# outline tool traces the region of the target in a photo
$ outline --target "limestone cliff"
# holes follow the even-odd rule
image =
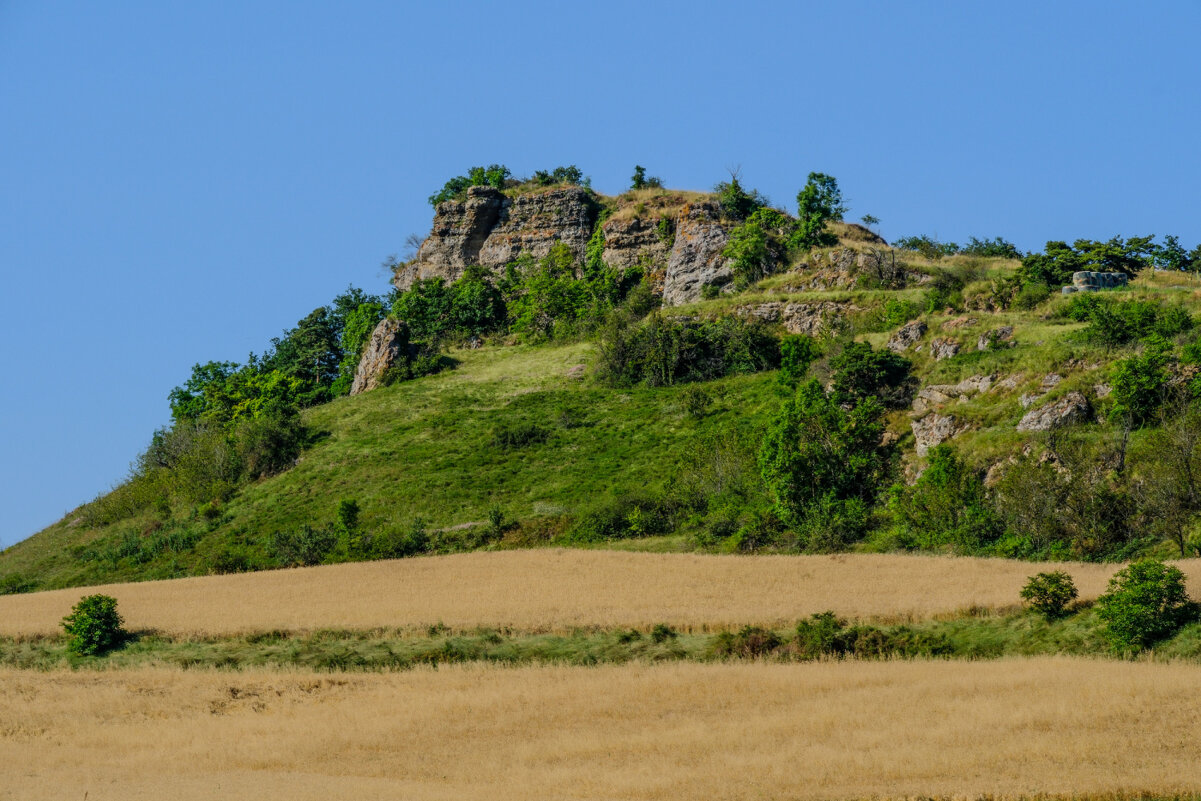
[[[453,282],[472,264],[497,272],[524,254],[541,259],[557,241],[567,245],[581,266],[603,206],[590,191],[575,186],[511,196],[490,187],[471,187],[465,199],[442,202],[437,208],[430,233],[412,261],[398,269],[393,284],[407,290],[418,279],[441,277]],[[730,272],[720,254],[728,240],[728,225],[722,222],[719,206],[709,199],[687,200],[685,195],[664,194],[648,203],[621,198],[606,201],[617,211],[601,225],[604,242],[602,260],[614,269],[641,267],[668,306],[698,300],[706,283],[720,286],[730,282]]]

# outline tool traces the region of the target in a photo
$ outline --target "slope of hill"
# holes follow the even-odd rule
[[[808,336],[820,353],[808,373],[827,386],[840,380],[837,359],[856,341],[907,360],[903,385],[879,388],[890,395],[883,443],[897,455],[889,481],[914,482],[939,444],[951,444],[969,485],[986,473],[989,488],[1009,475],[1044,480],[1042,487],[1001,485],[1010,499],[1082,491],[1085,503],[1130,510],[1125,518],[1046,537],[1017,530],[1028,524],[1052,528],[1073,509],[1002,509],[987,541],[932,539],[894,522],[884,486],[877,488],[866,539],[794,534],[776,518],[756,460],[765,432],[793,391],[772,369],[662,386],[604,380],[606,329],[579,325],[565,337],[500,329],[483,338],[461,338],[447,350],[454,368],[315,406],[302,413],[312,441],[290,469],[250,482],[226,499],[194,505],[173,500],[141,505],[101,520],[93,510],[120,500],[116,494],[81,507],[54,525],[0,554],[0,592],[261,569],[311,560],[305,545],[321,539],[315,562],[561,543],[660,550],[799,550],[924,548],[1042,558],[1106,558],[1187,551],[1187,527],[1174,545],[1139,528],[1152,509],[1139,507],[1144,470],[1163,446],[1153,420],[1121,425],[1113,391],[1117,367],[1151,357],[1164,385],[1185,385],[1194,373],[1187,356],[1201,291],[1190,274],[1146,271],[1105,301],[1178,311],[1185,323],[1168,332],[1164,348],[1185,346],[1184,355],[1153,356],[1134,334],[1119,342],[1091,336],[1087,305],[1014,280],[1023,268],[1013,259],[893,250],[861,226],[827,223],[836,237],[753,275],[728,248],[756,220],[726,220],[720,197],[648,189],[609,199],[577,188],[523,189],[507,194],[481,192],[439,205],[434,230],[413,262],[398,266],[398,282],[409,287],[429,276],[455,278],[475,257],[503,284],[501,263],[551,261],[560,226],[576,258],[634,272],[676,304],[654,319],[685,327],[713,318],[756,321],[778,336]],[[343,501],[357,509],[351,531],[339,516]],[[1100,471],[1072,470],[1071,458],[1100,465]],[[495,206],[484,225],[470,204]],[[784,247],[765,221],[768,247]],[[795,224],[777,213],[773,225]]]

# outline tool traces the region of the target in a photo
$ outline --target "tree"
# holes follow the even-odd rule
[[[1187,595],[1184,575],[1180,569],[1153,559],[1145,559],[1133,563],[1116,573],[1110,582],[1106,593],[1099,597],[1096,603],[1097,614],[1105,624],[1107,635],[1117,648],[1144,648],[1170,635],[1197,616],[1197,606]]]
[[[1167,368],[1172,346],[1159,334],[1153,334],[1145,339],[1142,353],[1114,364],[1112,375],[1114,405],[1110,413],[1110,418],[1133,428],[1140,428],[1154,418],[1165,399],[1170,374]]]
[[[1195,404],[1182,400],[1163,416],[1161,427],[1151,433],[1147,447],[1156,457],[1147,460],[1141,472],[1141,487],[1150,528],[1177,546],[1181,557],[1186,555],[1189,528],[1201,510],[1201,411]]]
[[[861,217],[861,221],[864,226],[871,229],[880,223],[880,219],[870,214],[866,214]]]
[[[636,190],[640,190],[646,186],[646,169],[642,166],[636,165],[634,169],[634,173],[631,179],[631,189]]]
[[[992,544],[1003,532],[1003,525],[990,504],[981,476],[966,465],[947,444],[941,444],[929,451],[927,467],[912,487],[895,486],[890,499],[890,508],[898,525],[904,532],[908,540],[922,547],[929,548],[950,545],[969,553]]]
[[[794,390],[808,371],[810,366],[820,355],[820,350],[814,337],[803,334],[789,334],[782,338],[780,344],[781,359],[780,364],[780,382]]]
[[[1065,613],[1067,605],[1077,598],[1078,591],[1070,574],[1064,571],[1041,572],[1029,578],[1027,583],[1020,592],[1020,597],[1033,609],[1049,621],[1062,617]]]
[[[846,410],[814,380],[810,380],[785,402],[769,427],[759,451],[760,472],[778,515],[788,525],[800,530],[817,521],[841,520],[848,524],[850,534],[862,534],[861,525],[866,523],[866,509],[876,494],[890,466],[887,449],[882,446],[884,407],[874,398],[868,398]]]
[[[875,397],[887,406],[905,405],[912,383],[911,372],[911,361],[887,349],[874,350],[869,343],[852,341],[846,344],[842,351],[830,359],[829,365],[833,373],[832,395],[840,403],[855,404],[869,397]]]
[[[97,594],[84,597],[73,607],[71,613],[62,619],[61,625],[70,638],[67,648],[74,654],[84,656],[98,655],[121,645],[128,635],[122,627],[124,621],[116,608],[117,600],[110,596]]]
[[[826,247],[837,243],[837,238],[824,230],[828,221],[841,221],[846,211],[836,179],[823,173],[810,172],[806,184],[797,194],[798,220],[794,238],[794,246],[800,249],[809,250],[815,247]]]

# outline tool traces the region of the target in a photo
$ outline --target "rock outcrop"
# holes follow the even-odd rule
[[[954,385],[931,385],[921,388],[917,393],[912,404],[912,412],[916,414],[923,414],[933,409],[939,409],[953,401],[961,403],[967,403],[973,395],[986,392],[991,388],[993,381],[992,376],[975,375],[965,379]]]
[[[558,188],[511,197],[491,187],[470,187],[464,200],[451,200],[438,204],[430,233],[417,252],[415,259],[398,270],[392,283],[401,290],[410,288],[416,280],[434,277],[455,281],[468,266],[478,265],[497,273],[520,256],[543,258],[557,242],[566,243],[578,265],[583,263],[589,241],[595,230],[600,207],[591,193],[580,187]],[[635,216],[617,215],[603,224],[604,247],[600,257],[609,266],[618,269],[641,267],[667,306],[678,305],[700,299],[705,286],[723,287],[733,278],[722,252],[728,242],[729,224],[722,220],[718,203],[701,199]]]
[[[442,202],[436,209],[431,232],[419,249],[415,260],[400,270],[392,282],[400,289],[408,289],[418,278],[441,277],[453,282],[468,266],[477,265],[497,271],[524,253],[538,259],[545,256],[556,242],[564,242],[581,262],[599,211],[590,194],[581,187],[560,188],[511,198],[490,186],[470,187],[464,200]]]
[[[380,384],[382,375],[399,360],[409,345],[407,327],[395,319],[385,318],[374,329],[357,367],[350,394],[355,395],[377,388]]]
[[[925,334],[928,326],[922,321],[913,321],[902,326],[886,343],[887,348],[897,353],[903,352],[917,343]]]
[[[726,260],[721,254],[729,239],[728,229],[722,222],[718,205],[712,202],[688,203],[680,212],[675,223],[675,238],[667,264],[663,288],[663,303],[669,307],[701,299],[704,286],[720,287],[728,283],[734,278]]]
[[[1013,326],[1004,326],[987,332],[980,336],[977,342],[977,351],[984,351],[999,345],[1007,345],[1013,341],[1014,331]]]
[[[968,427],[958,425],[955,416],[933,413],[911,422],[911,428],[915,438],[915,452],[918,457],[924,458],[930,449],[952,438],[965,431]]]
[[[1098,291],[1104,289],[1123,287],[1127,285],[1129,278],[1126,273],[1112,272],[1080,271],[1072,273],[1072,285],[1064,286],[1061,290],[1063,294],[1070,294],[1076,292]]]
[[[1090,404],[1083,394],[1077,391],[1071,391],[1058,400],[1037,409],[1033,409],[1025,414],[1017,425],[1017,431],[1045,431],[1088,420],[1091,414]]]
[[[839,321],[847,314],[859,311],[860,307],[853,304],[830,301],[810,302],[772,302],[738,308],[741,315],[754,317],[768,323],[779,323],[790,333],[820,336],[837,327]]]
[[[940,361],[954,356],[958,354],[961,348],[960,343],[952,338],[941,337],[933,340],[930,347],[931,354],[936,361]]]

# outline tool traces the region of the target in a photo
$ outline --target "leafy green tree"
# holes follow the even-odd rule
[[[1188,596],[1183,572],[1178,568],[1153,559],[1142,559],[1117,572],[1110,582],[1106,593],[1099,597],[1096,603],[1097,614],[1105,624],[1107,635],[1117,648],[1145,648],[1175,633],[1179,628],[1197,618],[1197,606]]]
[[[998,236],[990,240],[988,239],[981,240],[970,236],[967,244],[957,251],[965,255],[989,258],[1021,259],[1024,255],[1014,244]]]
[[[855,404],[869,397],[875,397],[887,406],[903,405],[907,399],[912,382],[910,360],[887,349],[874,350],[869,343],[851,341],[829,361],[829,365],[832,372],[832,394],[839,403]]]
[[[820,357],[821,353],[816,341],[813,337],[802,334],[793,334],[782,337],[780,344],[781,359],[780,364],[780,382],[789,387],[795,389],[808,371],[812,363]]]
[[[451,321],[456,331],[465,337],[478,337],[496,330],[503,325],[506,317],[506,307],[500,290],[495,286],[486,270],[475,266],[468,268],[452,288],[451,309]]]
[[[1164,239],[1164,243],[1155,250],[1153,256],[1154,265],[1162,269],[1176,271],[1184,271],[1189,269],[1189,254],[1180,244],[1178,237],[1168,234]]]
[[[967,553],[976,552],[992,544],[1003,533],[1003,525],[991,506],[981,476],[968,468],[949,446],[944,444],[931,449],[928,455],[928,465],[912,487],[894,486],[890,500],[890,508],[907,541],[924,548],[934,548],[949,545]]]
[[[913,251],[932,261],[936,261],[959,252],[959,246],[952,242],[941,242],[936,238],[926,235],[919,235],[899,238],[892,243],[896,249]]]
[[[519,293],[509,303],[513,330],[536,340],[549,339],[574,328],[575,323],[586,315],[593,302],[593,296],[586,284],[576,279],[574,254],[564,242],[557,242],[550,250],[522,279]]]
[[[299,402],[303,408],[328,401],[332,396],[331,388],[338,375],[342,354],[338,321],[329,308],[322,305],[298,322],[295,328],[285,331],[284,337],[272,339],[273,352],[261,361],[264,370],[278,370],[286,376],[300,382]]]
[[[576,165],[560,166],[549,172],[541,170],[535,172],[531,180],[541,186],[551,186],[561,184],[581,185],[585,181],[582,172]]]
[[[1019,277],[1022,283],[1041,282],[1053,286],[1069,283],[1074,272],[1083,271],[1110,272],[1122,272],[1132,275],[1151,265],[1154,251],[1153,236],[1127,238],[1115,237],[1105,242],[1082,239],[1078,239],[1071,245],[1061,241],[1047,241],[1043,253],[1032,253],[1023,258]]]
[[[630,188],[634,190],[639,190],[644,188],[647,183],[646,168],[640,165],[636,165],[634,169],[634,173],[631,179],[631,184]]]
[[[861,221],[864,226],[871,229],[880,224],[880,219],[870,214],[866,214],[861,217]]]
[[[1128,359],[1117,361],[1112,368],[1113,406],[1110,413],[1111,419],[1135,428],[1142,427],[1153,420],[1165,399],[1170,375],[1168,365],[1171,353],[1171,345],[1156,333],[1144,340],[1144,346],[1141,353]]]
[[[1070,574],[1064,571],[1041,572],[1029,578],[1020,592],[1020,597],[1033,609],[1049,621],[1063,617],[1069,604],[1078,597],[1078,591]]]
[[[491,186],[496,189],[504,189],[507,180],[511,175],[510,171],[505,165],[492,164],[487,167],[477,166],[469,169],[467,175],[456,176],[448,180],[440,191],[428,197],[429,203],[436,208],[440,203],[450,200],[462,198],[470,186]]]
[[[416,280],[409,289],[397,296],[392,305],[392,315],[396,318],[404,321],[408,326],[413,339],[426,341],[442,339],[453,327],[453,292],[440,277]]]
[[[83,597],[72,609],[71,613],[62,619],[61,625],[69,637],[68,648],[72,653],[82,656],[98,655],[120,646],[129,634],[122,628],[124,622],[116,607],[117,599],[106,595],[96,594]]]
[[[797,194],[798,213],[797,224],[793,237],[793,245],[800,250],[809,250],[816,247],[828,247],[837,243],[837,238],[825,230],[828,222],[842,220],[846,211],[836,179],[823,173],[811,172],[808,176],[807,183]]]
[[[842,515],[852,522],[850,536],[857,534],[855,522],[866,522],[862,515],[875,496],[890,467],[889,452],[882,444],[884,407],[873,397],[868,397],[847,410],[814,379],[800,386],[794,396],[786,400],[769,426],[759,452],[760,471],[777,515],[795,529],[805,528],[816,516],[826,520]]]

